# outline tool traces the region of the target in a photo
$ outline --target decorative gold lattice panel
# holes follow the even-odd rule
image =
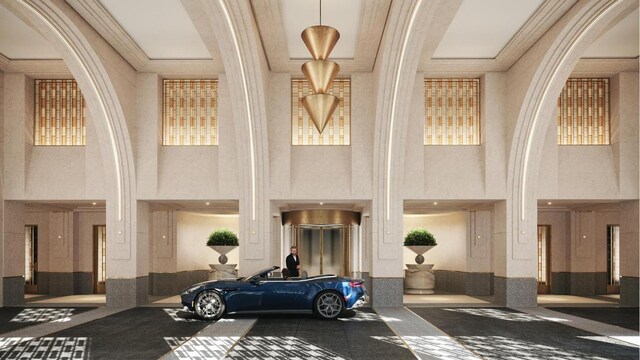
[[[185,80],[165,79],[163,83],[163,145],[218,145],[217,98],[218,80]]]
[[[291,84],[291,127],[292,145],[350,145],[350,135],[351,123],[350,119],[351,105],[351,84],[350,79],[335,79],[332,88],[328,93],[340,97],[340,103],[338,107],[327,124],[322,134],[320,134],[313,124],[306,111],[302,106],[301,99],[312,92],[306,79],[292,79]]]
[[[425,89],[425,112],[424,135],[424,145],[480,145],[480,128],[479,79],[425,79],[424,83]]]
[[[558,145],[610,145],[609,102],[609,79],[603,78],[568,79],[558,99]]]
[[[34,136],[34,145],[43,146],[79,146],[86,145],[86,107],[85,100],[75,80],[46,80],[36,79],[35,84],[35,113]]]

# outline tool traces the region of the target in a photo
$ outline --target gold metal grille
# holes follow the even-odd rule
[[[334,79],[332,88],[328,92],[328,93],[339,97],[341,101],[338,107],[327,124],[322,134],[320,134],[313,124],[306,111],[302,106],[301,99],[305,96],[313,93],[306,79],[292,79],[291,84],[291,133],[292,145],[350,145],[350,137],[351,121],[350,117],[351,107],[351,86],[350,79]]]
[[[41,146],[79,146],[86,145],[86,107],[85,100],[75,80],[50,80],[36,79],[35,84],[35,113],[34,136],[34,145]]]
[[[217,100],[218,80],[185,80],[165,79],[163,83],[163,145],[218,145]]]
[[[480,128],[479,79],[424,79],[425,99],[424,145],[480,145]]]
[[[604,78],[598,79],[575,79],[568,79],[558,99],[558,145],[610,145],[609,116],[609,79]]]

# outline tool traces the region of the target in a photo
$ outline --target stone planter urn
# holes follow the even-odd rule
[[[433,294],[435,285],[435,274],[432,269],[434,265],[432,264],[423,264],[424,260],[423,254],[435,246],[405,246],[417,254],[416,259],[415,258],[417,264],[407,264],[407,269],[405,270],[404,285],[405,293],[410,294]]]
[[[227,246],[216,245],[212,246],[207,246],[221,255],[218,258],[220,264],[209,264],[211,269],[209,273],[209,280],[232,279],[237,278],[237,271],[235,268],[238,264],[227,264],[228,259],[226,254],[238,246]]]

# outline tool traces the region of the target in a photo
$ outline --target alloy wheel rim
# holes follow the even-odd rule
[[[217,316],[221,310],[222,306],[219,298],[216,294],[212,293],[206,293],[198,299],[196,306],[199,314],[203,317],[207,318],[211,318]]]
[[[327,294],[322,294],[319,300],[318,309],[317,309],[320,314],[325,317],[333,317],[340,313],[342,309],[342,304],[340,299],[338,295],[334,293],[325,293]]]

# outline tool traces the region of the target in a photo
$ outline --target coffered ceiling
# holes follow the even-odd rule
[[[457,10],[439,16],[428,32],[427,40],[418,68],[420,72],[442,74],[479,74],[489,71],[506,71],[533,45],[579,0],[462,0]],[[156,72],[166,76],[214,76],[224,70],[217,44],[212,40],[205,44],[183,6],[182,0],[64,0],[81,16],[136,70]],[[322,0],[322,23],[335,27],[340,31],[341,37],[331,57],[341,65],[341,74],[372,71],[376,63],[392,3],[398,0]],[[310,57],[300,38],[301,31],[305,28],[319,23],[319,0],[249,0],[249,10],[257,28],[270,71],[300,73],[300,66]],[[53,64],[56,69],[64,68],[61,57],[47,41],[0,4],[0,71],[16,71],[37,68],[39,64]],[[577,68],[588,73],[590,69],[603,67],[610,71],[617,69],[637,70],[639,37],[638,22],[638,8],[633,12],[622,17],[588,49]]]
[[[491,59],[495,58],[535,12],[543,2],[543,0],[494,0],[472,1],[467,0],[463,2],[434,53],[432,58],[472,58],[477,59],[486,58]]]
[[[181,3],[177,0],[137,0],[133,1],[113,0],[98,0],[104,8],[141,49],[149,59],[211,59],[211,55],[203,42]],[[151,12],[152,16],[144,16],[143,14]]]

